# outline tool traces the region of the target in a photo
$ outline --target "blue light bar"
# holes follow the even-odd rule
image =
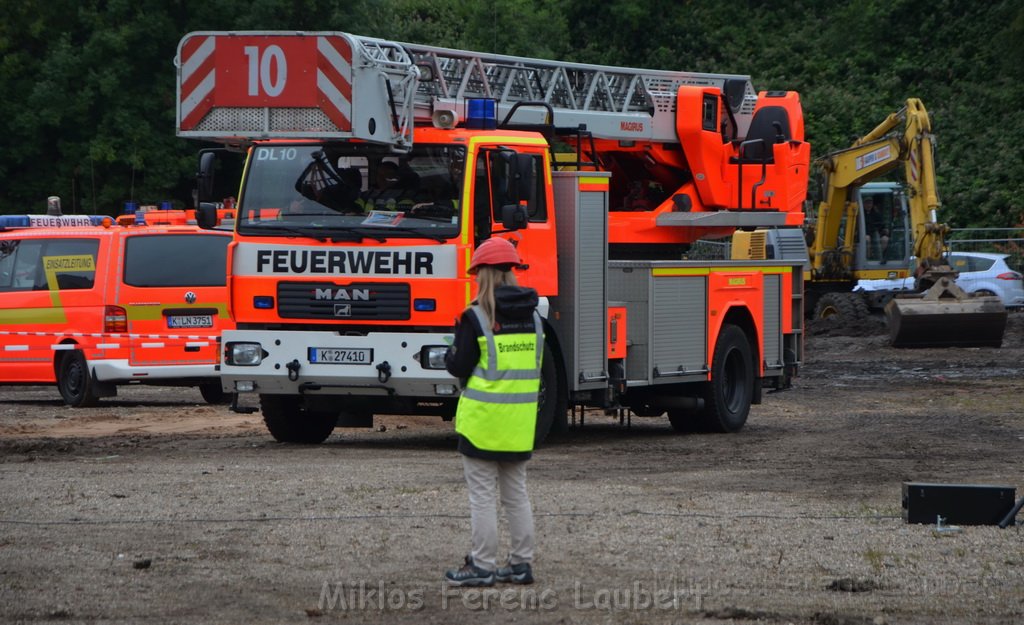
[[[253,296],[253,307],[256,309],[274,309],[274,296]]]
[[[104,219],[110,219],[109,217],[98,215],[4,215],[0,217],[0,229],[29,228],[63,228],[97,226],[102,225]]]
[[[30,227],[30,221],[28,215],[2,215],[0,218],[0,228],[25,228]]]
[[[466,127],[470,129],[492,130],[496,128],[497,123],[496,116],[496,101],[492,99],[467,99]]]

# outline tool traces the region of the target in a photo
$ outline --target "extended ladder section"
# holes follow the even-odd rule
[[[177,123],[179,136],[232,143],[264,138],[359,139],[392,145],[402,151],[411,145],[413,121],[430,122],[437,113],[449,113],[455,122],[465,118],[465,102],[473,98],[496,99],[498,115],[504,116],[518,103],[545,103],[553,109],[555,126],[573,128],[583,125],[596,136],[607,139],[675,142],[676,93],[682,85],[716,87],[727,94],[741,136],[749,125],[757,98],[748,76],[636,69],[523,58],[388,41],[336,32],[194,32],[181,39],[176,60],[178,79]],[[515,121],[538,121],[544,110],[522,108]]]
[[[402,44],[432,80],[420,81],[416,99],[418,117],[445,109],[459,115],[467,98],[488,98],[496,100],[499,114],[504,117],[517,103],[542,102],[552,107],[555,126],[573,128],[583,124],[595,136],[605,139],[677,142],[676,117],[677,91],[682,85],[716,87],[728,95],[741,135],[748,128],[757,98],[748,76],[637,69],[563,62],[481,53],[410,44]]]

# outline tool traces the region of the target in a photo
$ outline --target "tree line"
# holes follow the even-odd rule
[[[813,0],[606,0],[602,2],[575,0],[249,0],[31,0],[19,3],[8,0],[0,31],[0,118],[6,147],[0,154],[0,213],[42,212],[50,195],[60,195],[66,212],[115,214],[127,200],[149,203],[171,200],[178,207],[190,206],[199,144],[175,137],[175,52],[182,35],[195,30],[333,30],[432,45],[585,63],[751,75],[757,89],[792,89],[800,91],[815,158],[849,145],[912,97],[921,98],[929,110],[937,140],[938,183],[943,206],[941,218],[956,227],[1006,227],[1024,222],[1024,6],[1014,0],[936,0],[926,5],[908,0],[855,0],[846,4]]]

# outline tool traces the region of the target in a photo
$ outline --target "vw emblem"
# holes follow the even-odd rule
[[[189,304],[194,304],[197,298],[195,293],[191,291],[186,292],[184,297],[186,302]]]

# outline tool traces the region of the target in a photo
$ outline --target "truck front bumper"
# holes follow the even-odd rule
[[[438,358],[451,343],[453,335],[437,333],[371,333],[364,336],[341,335],[335,332],[302,332],[247,330],[233,330],[223,332],[222,344],[224,351],[220,373],[223,389],[228,392],[268,394],[311,394],[391,397],[450,398],[458,393],[457,381],[443,368],[443,359]],[[232,354],[242,354],[258,362],[239,364]]]

